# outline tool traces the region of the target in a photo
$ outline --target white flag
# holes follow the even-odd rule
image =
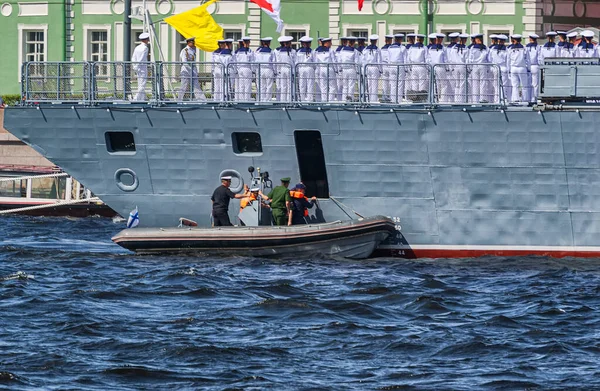
[[[139,215],[137,205],[136,208],[130,212],[129,217],[127,223],[127,228],[135,228],[139,223]]]

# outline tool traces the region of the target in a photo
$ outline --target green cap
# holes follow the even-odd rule
[[[289,177],[283,177],[285,178],[281,178],[281,182],[290,182],[291,180],[291,178]]]

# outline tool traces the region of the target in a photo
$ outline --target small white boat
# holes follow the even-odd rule
[[[318,224],[291,226],[255,226],[206,228],[190,227],[168,228],[145,228],[125,229],[111,239],[126,249],[140,253],[177,253],[255,256],[306,256],[315,254],[360,259],[369,257],[378,245],[390,235],[396,233],[396,227],[392,220],[383,216],[376,216],[358,220],[340,221]]]

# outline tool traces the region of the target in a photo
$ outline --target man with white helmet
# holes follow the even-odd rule
[[[526,48],[521,43],[522,36],[518,34],[514,34],[511,36],[512,40],[512,45],[507,50],[507,67],[510,75],[512,92],[511,98],[511,102],[517,102],[521,101],[525,102],[529,102],[529,80],[531,69],[528,52]],[[518,97],[520,93],[522,97]]]
[[[382,82],[382,101],[387,103],[390,99],[390,80],[391,76],[390,71],[390,67],[383,65]],[[390,60],[389,53],[389,48],[392,44],[394,36],[392,35],[385,35],[385,44],[380,48],[381,56],[381,60],[383,64],[389,64]]]
[[[357,71],[356,67],[360,60],[360,53],[355,49],[354,44],[355,39],[351,37],[348,37],[346,46],[345,46],[338,52],[337,56],[338,68],[341,73],[342,83],[342,100],[350,101],[354,100],[357,77]]]
[[[253,76],[252,71],[252,64],[255,60],[254,52],[249,48],[250,42],[250,37],[243,37],[240,47],[236,52],[233,57],[234,68],[237,75],[237,78],[235,88],[235,101],[251,101],[252,83]]]
[[[442,38],[436,33],[429,34],[430,43],[427,47],[426,54],[426,63],[430,65],[434,71],[435,82],[434,86],[435,88],[434,93],[436,96],[436,101],[442,103],[450,103],[450,96],[449,92],[451,91],[450,84],[454,81],[449,79],[450,73],[443,64],[448,63],[446,52],[446,48],[441,43]]]
[[[320,38],[321,45],[315,50],[314,57],[316,65],[316,79],[319,91],[318,98],[321,102],[331,102],[337,100],[337,89],[336,68],[334,53],[331,49],[332,39],[328,37]]]
[[[416,34],[416,42],[407,49],[406,56],[407,63],[411,64],[409,76],[406,87],[407,93],[407,99],[413,101],[421,101],[426,98],[429,88],[429,77],[428,70],[425,64],[426,63],[427,49],[423,43],[425,35],[421,34]]]
[[[539,81],[539,60],[541,49],[536,40],[540,37],[536,34],[533,33],[529,35],[530,42],[526,46],[529,57],[531,69],[529,85],[530,85],[530,90],[528,94],[531,102],[536,102],[537,100]]]
[[[271,101],[273,94],[273,88],[275,73],[275,52],[269,47],[273,37],[264,37],[260,39],[260,46],[255,53],[255,63],[253,67],[259,86],[257,93],[259,93],[256,100],[264,102]]]
[[[377,46],[377,42],[380,36],[376,35],[371,35],[369,38],[370,44],[363,49],[362,54],[362,63],[365,67],[365,74],[367,85],[367,89],[366,93],[368,101],[372,103],[378,101],[378,94],[379,80],[383,72],[381,51]]]
[[[178,95],[178,101],[183,101],[186,93],[190,92],[190,100],[192,95],[192,93],[196,100],[205,101],[206,99],[204,93],[201,89],[198,78],[198,71],[195,64],[197,51],[195,45],[195,37],[186,39],[186,47],[183,48],[180,53],[180,60],[182,64],[180,73],[181,83]],[[192,90],[188,91],[189,86],[191,85]]]
[[[489,48],[488,59],[491,64],[497,65],[500,72],[501,80],[501,87],[496,74],[492,74],[497,77],[493,77],[489,86],[490,90],[493,95],[494,102],[500,102],[501,98],[507,99],[510,95],[510,80],[507,65],[507,47],[505,44],[508,39],[507,35],[501,34],[495,36],[497,41],[496,44]]]
[[[594,32],[590,30],[586,30],[581,33],[583,38],[581,42],[577,47],[575,51],[575,57],[596,58],[600,57],[596,45],[594,45],[592,41],[594,37]]]
[[[294,37],[288,36],[282,36],[277,39],[282,45],[276,49],[275,55],[277,64],[276,66],[277,78],[277,89],[279,101],[286,102],[291,102],[291,82],[293,69],[296,63],[296,51],[291,47],[291,43]]]
[[[469,101],[472,103],[479,103],[483,101],[487,101],[489,93],[487,79],[488,67],[488,56],[489,52],[487,46],[483,44],[483,34],[474,34],[471,36],[474,43],[470,45],[467,61],[469,65],[469,79],[470,84],[469,95]]]
[[[315,100],[314,92],[315,88],[315,70],[314,66],[315,60],[314,53],[311,47],[312,37],[304,36],[300,38],[301,47],[297,50],[296,55],[297,72],[298,98],[303,102],[311,102]]]
[[[467,73],[468,47],[467,49],[466,43],[469,35],[465,33],[462,33],[458,35],[459,41],[450,48],[447,53],[448,60],[450,63],[456,65],[450,65],[452,85],[453,102],[458,103],[468,103],[466,87]]]
[[[407,69],[405,65],[406,59],[406,48],[402,44],[402,40],[405,34],[398,33],[394,35],[394,43],[388,47],[388,65],[383,70],[387,69],[388,78],[384,79],[384,83],[387,82],[390,93],[390,98],[392,103],[401,103],[404,98],[405,86],[405,81],[407,73]]]
[[[138,101],[146,101],[146,94],[145,90],[148,78],[148,62],[150,61],[149,44],[150,35],[147,33],[143,33],[139,35],[139,39],[141,42],[134,50],[131,60],[133,65],[133,68],[136,72],[138,86],[136,95],[135,95],[133,100]]]

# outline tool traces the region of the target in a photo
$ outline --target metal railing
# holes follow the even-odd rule
[[[32,102],[51,102],[56,101],[69,102],[88,101],[90,98],[90,64],[86,62],[28,62],[23,65],[23,97],[25,101]]]
[[[291,103],[294,94],[293,83],[294,72],[291,65],[287,63],[261,62],[238,62],[236,63],[229,63],[227,67],[227,92],[229,101],[241,103]]]
[[[226,66],[217,62],[184,63],[180,62],[30,62],[23,65],[23,97],[26,102],[70,102],[91,103],[123,101],[162,104],[181,102],[203,103],[208,102],[223,103],[316,104],[323,103],[396,106],[403,105],[432,105],[441,104],[458,105],[479,104],[502,105],[510,97],[508,78],[498,66],[493,64],[440,64],[432,66],[427,64],[360,64],[301,63],[293,67],[287,63],[230,63]]]

